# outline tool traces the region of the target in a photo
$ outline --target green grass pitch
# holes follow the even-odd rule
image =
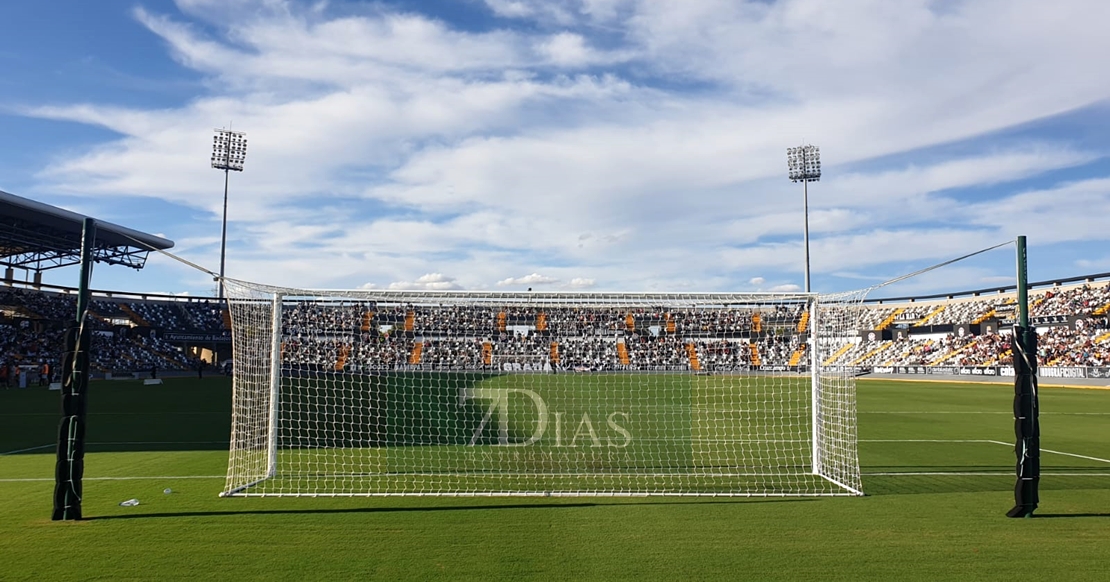
[[[58,393],[38,389],[0,391],[0,580],[303,579],[463,579],[612,580],[616,579],[825,580],[1105,580],[1110,559],[1110,391],[1046,387],[1041,391],[1042,457],[1041,503],[1036,518],[1016,520],[1003,517],[1014,501],[1012,387],[1004,385],[862,380],[858,383],[860,454],[866,498],[737,499],[627,498],[217,498],[225,479],[230,418],[230,385],[226,378],[168,379],[164,385],[145,387],[129,381],[95,382],[91,388],[83,522],[50,522]],[[119,507],[119,501],[138,498],[138,507]]]
[[[788,377],[674,374],[530,374],[416,373],[406,372],[377,375],[331,375],[310,383],[293,379],[283,385],[276,476],[246,489],[245,495],[262,495],[292,491],[325,495],[438,492],[465,495],[511,492],[516,495],[639,494],[726,494],[736,492],[759,492],[770,495],[814,493],[849,493],[811,473],[810,382],[803,376]],[[266,473],[266,451],[250,451],[254,469],[238,483],[254,483]]]

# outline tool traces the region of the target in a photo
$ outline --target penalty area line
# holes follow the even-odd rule
[[[865,443],[999,443],[999,441],[980,439],[860,439],[856,442]]]
[[[989,439],[860,439],[856,442],[863,443],[986,443],[999,445],[1013,448],[1015,443],[1011,443]],[[1110,459],[1096,457],[1049,449],[1041,448],[1041,452],[1066,456],[1110,464]],[[940,473],[943,474],[952,474],[950,473]]]
[[[1008,411],[857,411],[858,415],[870,414],[911,415],[945,415],[949,414],[956,415],[999,415],[1012,416],[1013,413]],[[1105,416],[1110,415],[1108,412],[1041,412],[1039,416]]]
[[[193,445],[197,444],[216,445],[229,445],[231,441],[104,441],[102,442],[90,442],[86,444],[89,446],[125,446],[148,445]]]
[[[1041,452],[1084,459],[1110,464],[1110,459],[1107,459],[1071,453],[1049,449],[1041,448]],[[1009,447],[1013,447],[1015,443],[1008,443],[1000,441],[992,441],[991,442],[999,445],[1003,445]]]
[[[153,445],[229,445],[230,441],[120,441],[118,442],[90,442],[86,443],[86,447],[93,446],[130,446]],[[10,455],[57,447],[56,443],[49,444],[9,451],[4,452],[0,452],[0,456]]]
[[[0,452],[0,456],[9,455],[25,452],[39,450],[56,447],[56,443],[50,443],[52,444],[43,445],[10,451]]]
[[[1014,471],[1000,472],[1002,471],[990,472],[981,471],[979,472],[861,472],[861,476],[891,476],[895,477],[900,476],[996,476],[1015,477]],[[1041,477],[1110,477],[1110,473],[1085,473],[1063,472],[1042,472]]]
[[[87,482],[92,481],[124,481],[147,480],[175,480],[198,479],[226,479],[225,475],[196,475],[194,476],[134,476],[112,477],[84,477],[83,481]],[[31,482],[54,482],[55,478],[0,478],[0,483]]]

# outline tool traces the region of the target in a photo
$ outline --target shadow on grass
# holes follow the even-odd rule
[[[434,506],[424,507],[373,507],[343,508],[232,510],[210,511],[153,513],[85,517],[84,521],[105,520],[207,517],[257,515],[321,515],[334,514],[432,512],[445,512],[479,510],[503,510],[526,509],[553,510],[571,508],[637,506],[648,505],[695,505],[751,503],[792,503],[817,501],[811,498],[791,499],[767,499],[735,498],[737,499],[708,501],[702,500],[644,502],[623,503],[619,502],[607,503],[594,502],[519,504]]]

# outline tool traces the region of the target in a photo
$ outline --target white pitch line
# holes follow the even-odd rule
[[[861,439],[857,442],[864,443],[898,443],[902,442],[923,443],[998,443],[998,441],[979,439]]]
[[[857,411],[857,414],[962,414],[985,415],[1008,415],[1012,416],[1013,412],[999,411],[931,411],[908,410],[904,411]]]
[[[50,444],[44,445],[22,449],[4,452],[0,454],[0,456],[20,453],[48,448],[56,447],[56,444],[52,443]]]
[[[1045,452],[1055,454],[1096,461],[1110,464],[1110,459],[1106,459],[1095,457],[1070,453],[1048,449],[1040,448],[1041,452]],[[992,441],[989,442],[1004,446],[1013,447],[1015,443],[1010,443],[999,441]]]
[[[119,442],[88,442],[85,446],[124,446],[147,445],[194,445],[198,444],[213,445],[228,445],[230,441],[123,441]],[[5,452],[0,452],[0,456],[8,455],[55,447],[55,443]]]
[[[151,476],[147,477],[141,476],[113,477],[84,477],[82,481],[119,481],[142,480],[173,480],[196,479],[226,479],[225,475],[203,475],[201,476]],[[55,482],[55,478],[0,478],[0,483],[25,482]]]
[[[1012,471],[1005,472],[867,472],[861,473],[861,476],[1003,476],[1012,477],[1016,474]],[[1062,477],[1083,477],[1087,476],[1100,477],[1110,477],[1110,473],[1090,473],[1042,472],[1041,477]]]
[[[984,443],[995,444],[1012,448],[1015,444],[1002,441],[983,439],[970,439],[966,440],[944,439],[861,439],[857,442],[864,443],[897,443],[904,442],[911,443],[915,442],[920,443]],[[1110,464],[1110,459],[1101,458],[1060,451],[1041,448],[1042,452],[1067,456],[1100,462]]]
[[[913,414],[918,415],[941,414],[968,415],[1001,415],[1012,416],[1013,412],[1008,411],[909,411],[857,411],[857,414]],[[1110,412],[1040,412],[1039,416],[1110,416]]]
[[[1106,459],[1089,456],[1082,455],[1047,449],[1042,448],[1041,451],[1055,454],[1096,461],[1110,464],[1110,460]]]
[[[951,439],[861,439],[857,442],[864,443],[897,443],[904,442],[911,443],[915,442],[920,443],[984,443],[995,444],[1012,448],[1015,444],[996,440],[978,439],[959,440]],[[1110,464],[1110,459],[1096,457],[1042,448],[1041,451],[1046,453],[1055,454]]]
[[[170,444],[174,445],[195,444],[216,444],[229,445],[230,441],[107,441],[103,442],[90,442],[86,444],[90,446],[101,445],[165,445]]]

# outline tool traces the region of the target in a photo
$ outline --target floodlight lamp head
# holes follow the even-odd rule
[[[819,147],[810,145],[804,145],[787,149],[789,179],[794,182],[819,181],[821,174]]]
[[[212,159],[212,167],[223,170],[242,171],[245,161],[247,140],[244,133],[221,129],[217,129],[214,137]]]

